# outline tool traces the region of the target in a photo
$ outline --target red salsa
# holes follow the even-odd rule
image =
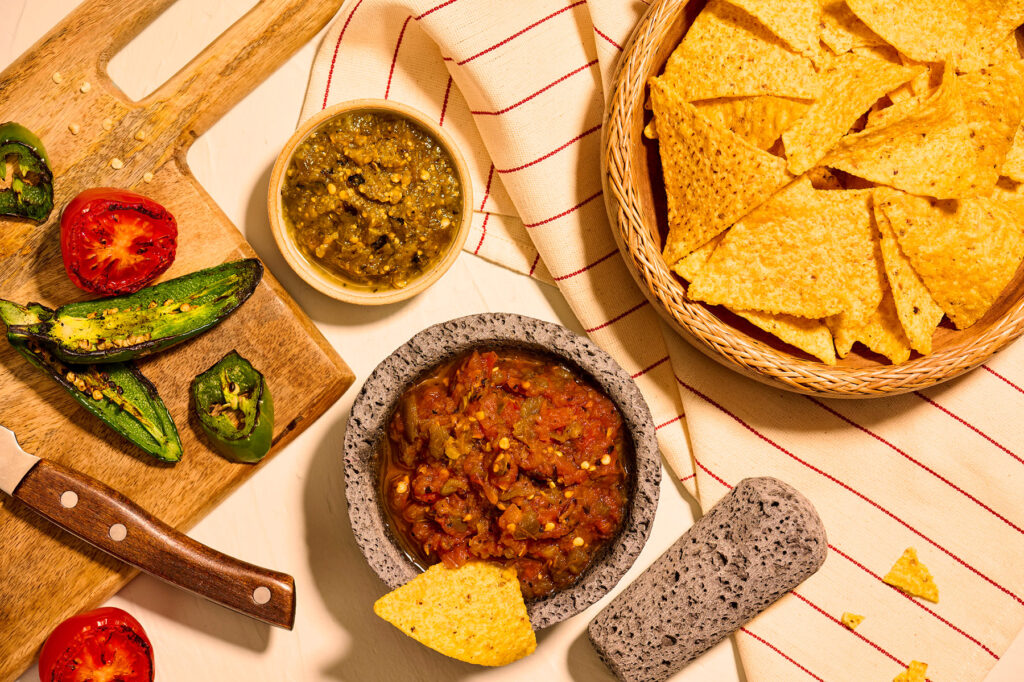
[[[563,365],[537,355],[503,350],[496,352],[473,352],[441,367],[405,392],[389,425],[382,471],[384,497],[392,525],[409,552],[426,565],[441,561],[454,568],[476,558],[516,567],[525,599],[542,598],[573,583],[620,530],[627,508],[625,460],[627,443],[621,416],[611,400]]]

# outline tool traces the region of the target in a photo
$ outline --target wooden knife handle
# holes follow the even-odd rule
[[[294,581],[291,576],[252,565],[223,554],[195,541],[154,517],[123,495],[91,477],[42,458],[15,489],[14,496],[53,522],[109,554],[163,580],[235,610],[278,627],[291,629],[294,623],[295,603]]]

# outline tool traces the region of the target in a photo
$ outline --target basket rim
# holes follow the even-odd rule
[[[708,305],[686,299],[685,288],[664,262],[660,248],[643,216],[653,214],[633,181],[637,169],[629,151],[639,144],[643,121],[643,103],[649,74],[654,75],[654,59],[664,37],[683,16],[690,0],[654,0],[626,42],[612,78],[613,85],[602,129],[602,177],[605,201],[616,242],[632,275],[648,300],[677,333],[699,350],[725,366],[758,381],[793,392],[836,398],[867,398],[898,394],[928,388],[962,375],[987,361],[990,357],[1024,333],[1024,294],[1010,304],[1004,313],[977,334],[901,364],[861,367],[831,366],[781,351],[720,319]]]

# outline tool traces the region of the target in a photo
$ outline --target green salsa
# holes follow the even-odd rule
[[[403,288],[443,258],[458,231],[462,207],[462,190],[454,162],[436,138],[417,124],[402,117],[376,112],[353,112],[330,119],[299,144],[288,167],[282,190],[285,216],[299,248],[308,259],[349,284],[376,290]]]

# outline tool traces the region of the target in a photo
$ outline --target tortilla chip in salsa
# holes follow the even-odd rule
[[[465,662],[487,666],[502,666],[531,654],[536,649],[536,641],[514,569],[483,562],[472,562],[452,570],[440,564],[433,566],[407,583],[377,600],[374,605],[374,612],[412,638],[445,655]]]

